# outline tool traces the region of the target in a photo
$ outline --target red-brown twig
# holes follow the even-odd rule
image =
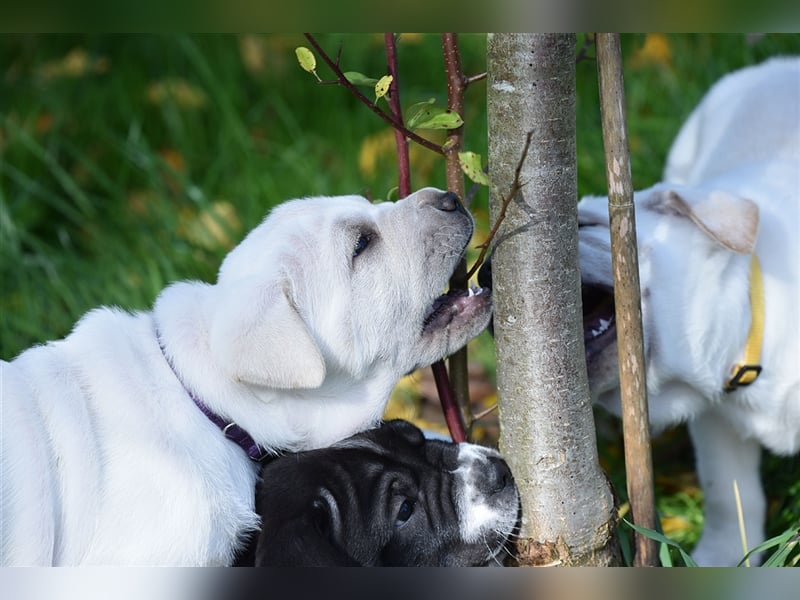
[[[398,77],[396,39],[394,33],[384,33],[384,39],[389,73],[393,78],[387,95],[388,101],[394,120],[399,123],[404,123],[400,99],[399,76]],[[408,139],[402,131],[395,126],[394,130],[397,152],[399,198],[403,198],[411,194],[411,181]]]
[[[388,114],[367,97],[353,84],[346,78],[337,61],[332,60],[329,55],[325,52],[314,37],[308,33],[304,33],[305,37],[336,76],[338,84],[343,86],[355,96],[373,112],[390,125],[397,130],[401,131],[407,138],[436,153],[441,154],[445,154],[440,146],[422,137],[405,127],[403,123],[396,120],[392,115]]]
[[[463,347],[448,358],[449,378],[444,379],[445,383],[449,382],[448,389],[449,395],[440,397],[443,412],[453,439],[459,441],[465,440],[472,421],[470,409],[467,349]],[[448,96],[448,110],[463,116],[465,79],[461,65],[458,37],[456,33],[443,33],[441,37]],[[463,200],[465,196],[464,177],[458,157],[463,141],[463,126],[448,130],[444,154],[447,189],[455,193]],[[466,263],[462,259],[448,282],[451,290],[467,289]],[[433,367],[434,376],[437,380],[437,388],[442,388],[438,378],[448,374],[443,365],[436,363]]]

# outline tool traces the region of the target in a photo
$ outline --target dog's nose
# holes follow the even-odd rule
[[[433,203],[434,207],[444,212],[453,212],[455,211],[464,212],[465,210],[457,194],[453,192],[447,191],[437,196]]]
[[[485,479],[481,482],[484,492],[490,495],[498,494],[510,486],[514,480],[510,469],[506,462],[501,458],[493,456],[487,458],[489,465],[485,472]]]

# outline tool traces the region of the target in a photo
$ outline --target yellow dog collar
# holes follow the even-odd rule
[[[763,338],[765,312],[764,299],[763,280],[759,261],[756,255],[752,254],[750,269],[750,290],[751,324],[744,354],[743,361],[734,365],[731,376],[725,383],[724,389],[729,392],[743,386],[749,385],[755,381],[761,372],[760,357]]]

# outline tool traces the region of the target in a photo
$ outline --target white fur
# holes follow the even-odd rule
[[[800,59],[781,58],[728,75],[712,88],[680,131],[670,153],[664,182],[635,194],[650,422],[658,429],[688,420],[697,459],[697,470],[705,496],[706,529],[693,556],[703,565],[734,565],[742,558],[732,480],[736,480],[742,495],[746,531],[750,548],[763,541],[765,501],[758,474],[760,446],[782,455],[800,451],[800,383],[798,266],[800,225]],[[734,363],[742,359],[750,324],[749,267],[752,250],[762,265],[766,304],[761,376],[751,385],[729,394],[722,389]],[[608,285],[612,283],[606,198],[585,198],[578,204],[581,220],[599,225],[580,228],[581,268],[584,280]],[[595,399],[617,413],[620,407],[615,343],[588,363],[590,382]]]
[[[0,362],[0,398],[2,402],[1,564],[6,565],[144,564],[202,565],[229,564],[242,535],[258,525],[253,503],[257,466],[194,406],[188,390],[215,412],[245,428],[259,444],[276,451],[323,447],[377,422],[391,390],[400,376],[456,350],[487,325],[491,308],[488,299],[444,325],[423,330],[423,321],[434,298],[442,292],[473,231],[469,214],[437,209],[434,205],[441,192],[428,188],[396,203],[375,205],[358,196],[303,199],[279,206],[224,260],[216,285],[181,281],[162,291],[152,312],[131,314],[111,308],[99,308],[85,315],[66,339],[27,350],[12,362]],[[361,255],[352,257],[358,239],[366,231],[374,237]]]
[[[465,542],[472,543],[488,537],[490,533],[503,532],[507,533],[513,530],[517,516],[515,509],[518,501],[516,493],[500,500],[487,494],[485,482],[481,483],[476,480],[485,476],[487,462],[490,457],[501,458],[496,450],[475,444],[459,443],[458,466],[454,472],[459,482],[457,497],[460,535]]]

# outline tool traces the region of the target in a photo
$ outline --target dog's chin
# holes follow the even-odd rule
[[[431,335],[440,330],[457,327],[461,324],[468,326],[475,322],[485,325],[492,308],[491,303],[491,293],[488,288],[474,287],[467,290],[454,290],[440,296],[434,300],[429,312],[424,320],[422,329],[423,335]]]

